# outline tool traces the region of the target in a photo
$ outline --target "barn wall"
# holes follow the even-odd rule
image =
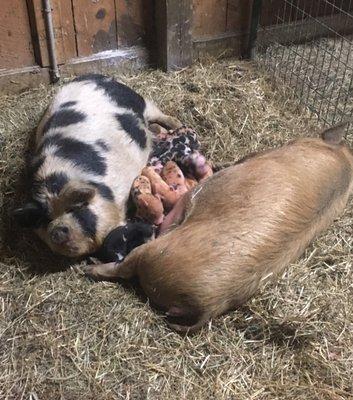
[[[52,5],[57,57],[63,73],[78,73],[93,70],[99,71],[100,66],[117,66],[124,59],[139,64],[155,60],[160,32],[156,26],[156,9],[166,1],[158,0],[51,0]],[[47,80],[49,63],[46,34],[41,0],[1,0],[0,21],[0,90],[3,86],[2,83],[14,79],[12,74],[23,67],[28,75],[23,87],[42,79]],[[189,0],[192,4],[192,36],[193,59],[198,59],[210,54],[215,56],[224,55],[240,56],[244,51],[247,44],[252,0]],[[282,11],[286,21],[295,21],[298,15],[294,13],[287,15],[286,0],[263,0],[262,26],[278,24],[278,17]],[[331,15],[335,5],[345,8],[353,6],[351,0],[332,0],[333,7],[321,6],[321,0],[298,0],[297,4],[309,13],[316,7],[319,16]],[[177,10],[176,0],[165,0]],[[105,54],[103,62],[100,55],[103,51],[114,51]]]

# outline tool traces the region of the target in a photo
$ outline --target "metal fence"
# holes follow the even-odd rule
[[[279,80],[291,88],[301,103],[310,109],[314,116],[328,124],[333,124],[353,116],[353,0],[280,0],[263,0],[255,50],[253,56],[257,62],[267,70],[274,79]],[[260,7],[262,2],[256,1]]]

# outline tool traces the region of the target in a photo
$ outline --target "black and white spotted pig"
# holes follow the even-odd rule
[[[60,89],[44,116],[37,130],[35,154],[31,163],[32,188],[31,201],[15,212],[15,217],[22,226],[34,229],[53,251],[71,257],[75,257],[93,253],[98,250],[106,236],[114,229],[125,224],[126,205],[132,182],[146,164],[151,150],[152,137],[146,125],[155,122],[170,128],[176,128],[181,126],[178,120],[164,114],[154,105],[126,86],[102,75],[86,75],[77,78]]]

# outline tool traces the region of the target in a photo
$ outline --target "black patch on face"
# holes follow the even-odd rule
[[[136,116],[129,114],[116,114],[116,118],[120,124],[122,128],[123,129],[128,133],[132,140],[136,142],[142,149],[146,147],[146,143],[147,141],[145,131],[139,127],[139,121],[136,117]]]
[[[104,198],[109,201],[114,201],[114,195],[112,191],[108,186],[103,183],[93,182],[95,181],[89,181],[89,185],[90,184],[95,187],[96,187],[100,195]]]
[[[54,173],[49,175],[45,178],[44,183],[45,186],[49,192],[57,196],[58,196],[61,191],[66,184],[67,184],[69,180],[68,176],[65,173],[61,172],[57,172],[59,173]]]
[[[107,151],[109,150],[109,148],[107,144],[101,139],[100,139],[95,142],[97,146],[99,146],[102,150]]]
[[[88,236],[92,238],[96,235],[97,223],[97,217],[92,211],[87,208],[82,208],[73,211],[72,214],[79,224],[83,232]]]
[[[50,128],[65,127],[71,125],[76,124],[85,120],[86,118],[85,114],[84,114],[80,112],[69,109],[64,109],[56,112],[51,116],[45,124],[43,128],[43,133],[47,132]]]
[[[51,145],[55,145],[57,148],[54,153],[55,156],[71,161],[74,165],[79,167],[96,175],[105,175],[107,167],[106,165],[105,158],[101,156],[99,152],[91,145],[75,139],[62,137],[59,133],[48,137],[43,142],[41,148],[42,150]]]
[[[89,74],[78,77],[74,81],[78,82],[89,81],[94,82],[97,86],[105,91],[106,95],[110,97],[119,107],[123,107],[131,110],[138,115],[141,120],[144,120],[143,115],[146,105],[145,101],[141,96],[131,89],[125,85],[116,81],[112,78],[107,77],[103,75],[95,74]]]
[[[78,103],[75,101],[67,101],[69,102],[62,103],[60,106],[60,108],[67,108],[75,106]]]

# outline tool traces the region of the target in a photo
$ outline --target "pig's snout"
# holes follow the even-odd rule
[[[65,243],[69,241],[70,237],[70,235],[69,228],[65,226],[57,226],[53,228],[50,233],[50,237],[53,243],[60,245]]]

